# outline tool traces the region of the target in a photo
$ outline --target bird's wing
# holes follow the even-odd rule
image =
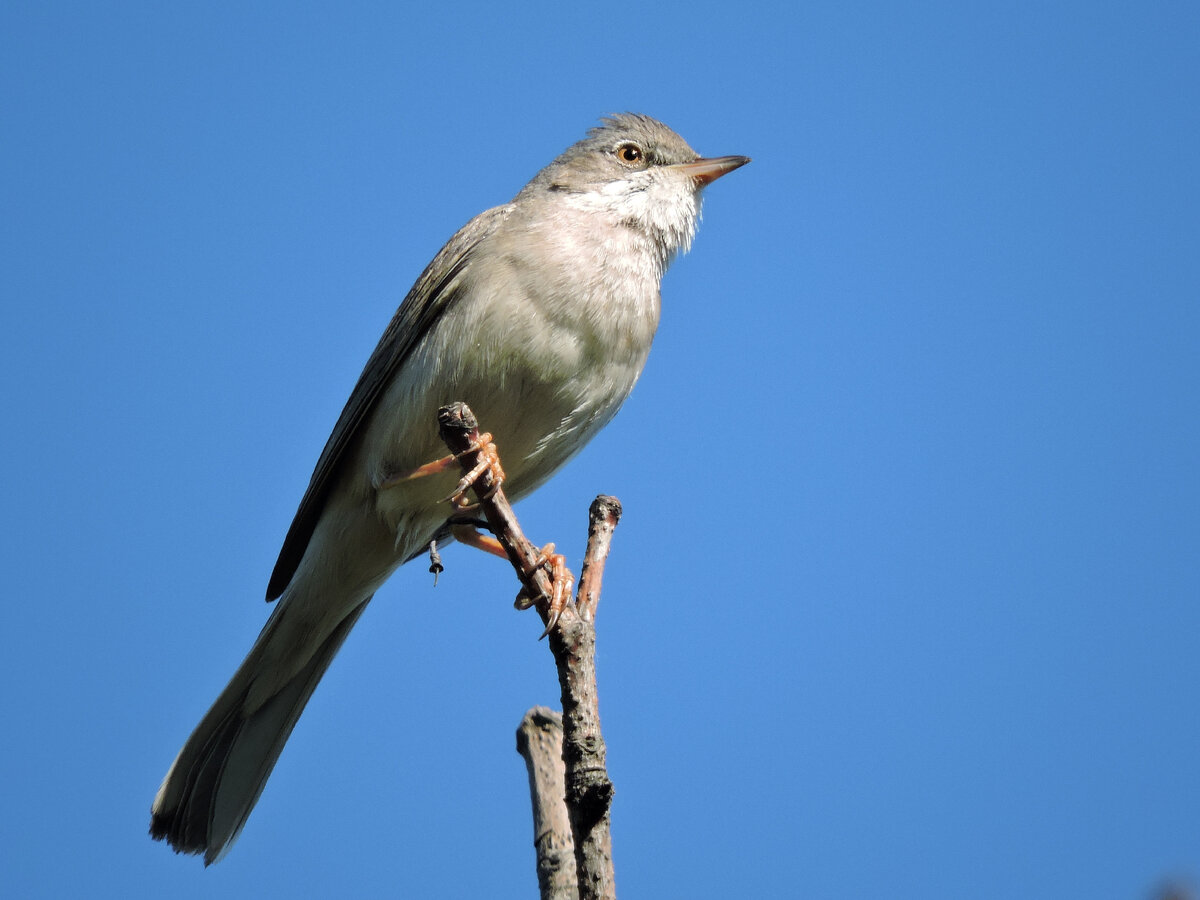
[[[417,344],[456,299],[461,289],[463,273],[469,264],[473,249],[499,225],[511,210],[511,204],[488,210],[476,217],[450,239],[421,275],[401,304],[363,370],[320,456],[309,484],[286,536],[267,588],[267,601],[274,600],[282,594],[298,568],[349,449],[359,436],[360,430],[381,394]]]

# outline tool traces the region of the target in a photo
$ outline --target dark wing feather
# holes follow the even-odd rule
[[[274,600],[282,594],[299,566],[325,505],[329,490],[336,482],[340,466],[382,392],[416,345],[455,300],[461,286],[461,275],[469,263],[473,249],[497,227],[510,211],[510,205],[491,209],[479,215],[451,238],[421,275],[401,304],[367,363],[320,456],[308,487],[286,536],[267,588],[267,601]]]

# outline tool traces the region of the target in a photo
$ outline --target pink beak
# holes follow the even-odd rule
[[[687,163],[677,164],[670,167],[684,172],[692,177],[699,186],[707,185],[718,178],[750,162],[751,158],[743,156],[725,156],[714,158],[702,158]]]

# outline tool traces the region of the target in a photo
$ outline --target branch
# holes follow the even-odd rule
[[[565,803],[564,770],[562,760],[562,720],[560,714],[544,707],[535,707],[526,713],[517,731],[517,750],[525,760],[529,777],[533,813],[538,882],[541,900],[574,900],[578,897],[574,845],[569,817]]]
[[[503,492],[483,462],[477,421],[465,403],[455,403],[438,410],[439,432],[466,472],[483,471],[471,487],[493,532],[546,625],[550,648],[556,661],[562,698],[562,758],[565,765],[565,796],[573,841],[580,900],[615,900],[610,827],[610,811],[614,788],[605,768],[606,750],[600,727],[594,660],[595,638],[594,622],[605,563],[622,509],[615,497],[598,496],[589,509],[589,539],[576,602],[567,605],[555,623],[551,618],[550,601],[553,591],[550,566],[541,560],[540,551],[525,538]],[[539,803],[535,793],[535,825],[539,851],[539,884],[542,885],[543,858],[540,849],[544,827],[538,824]],[[536,790],[531,767],[531,790]]]
[[[575,846],[580,900],[616,900],[610,829],[610,812],[614,789],[606,768],[606,748],[601,731],[596,684],[594,616],[605,562],[611,543],[611,536],[621,511],[616,498],[600,496],[591,504],[589,538],[579,593],[572,615],[563,614],[557,627],[550,632],[549,641],[558,672],[563,710],[563,759],[566,771],[566,800]]]

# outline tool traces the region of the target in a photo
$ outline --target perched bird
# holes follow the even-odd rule
[[[447,242],[407,294],[365,367],[319,459],[271,575],[266,599],[279,601],[241,666],[179,752],[153,801],[150,834],[184,853],[204,854],[206,865],[221,858],[237,838],[310,695],[375,592],[398,566],[449,536],[447,486],[442,477],[403,478],[444,453],[437,434],[436,410],[451,401],[464,400],[494,435],[503,455],[507,494],[514,501],[542,484],[612,418],[629,394],[644,366],[659,319],[661,277],[674,256],[690,245],[699,217],[701,187],[750,161],[740,156],[701,159],[678,134],[646,115],[621,114],[606,119],[537,174],[510,202],[479,214]]]

